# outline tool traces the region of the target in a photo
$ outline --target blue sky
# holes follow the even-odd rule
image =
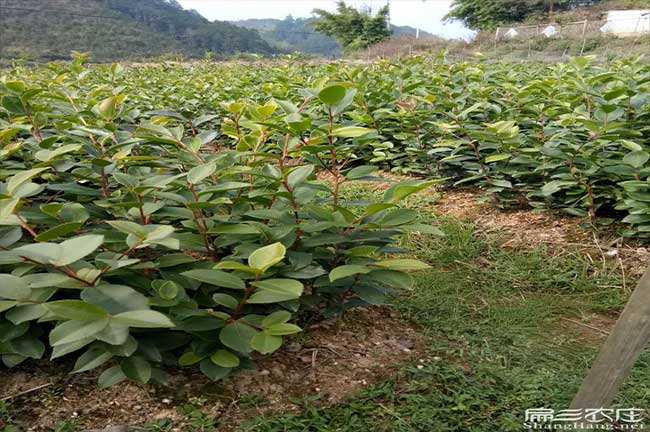
[[[337,1],[331,0],[177,0],[185,9],[195,9],[208,19],[213,20],[233,21],[251,18],[276,18],[281,19],[290,14],[295,17],[309,17],[313,8],[318,8],[335,11]],[[390,0],[391,12],[391,21],[397,25],[407,25],[420,28],[434,34],[450,38],[458,38],[467,37],[473,33],[458,22],[443,23],[443,18],[450,9],[452,0]],[[349,0],[347,3],[356,7],[367,5],[376,10],[386,4],[387,0],[367,0],[363,1]]]

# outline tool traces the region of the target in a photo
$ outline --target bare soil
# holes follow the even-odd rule
[[[415,329],[400,319],[396,312],[386,307],[349,310],[340,321],[325,321],[310,327],[304,334],[287,341],[281,350],[271,355],[257,358],[257,370],[239,372],[220,382],[212,382],[196,370],[171,370],[169,386],[138,385],[129,381],[104,390],[96,387],[96,373],[68,375],[71,365],[61,362],[47,363],[0,370],[0,399],[44,385],[51,385],[11,399],[19,425],[30,431],[48,431],[61,420],[74,420],[83,428],[102,428],[115,425],[136,425],[158,419],[171,419],[182,423],[184,417],[176,408],[185,404],[199,406],[207,415],[220,419],[220,423],[235,425],[242,419],[267,412],[289,412],[300,409],[295,400],[307,397],[314,399],[316,404],[331,404],[339,402],[350,393],[379,381],[392,373],[397,366],[407,363],[428,361],[424,349],[423,339]]]

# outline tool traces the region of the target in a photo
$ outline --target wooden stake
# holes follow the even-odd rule
[[[630,374],[634,365],[650,341],[650,267],[648,267],[630,298],[622,313],[573,401],[571,407],[573,409],[590,409],[610,406],[624,381]]]

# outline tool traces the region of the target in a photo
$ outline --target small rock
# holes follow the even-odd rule
[[[409,339],[400,339],[398,342],[398,343],[401,347],[409,349],[413,349],[415,345],[414,341]]]
[[[171,399],[167,398],[163,398],[165,399],[162,399],[162,403],[165,404],[171,404]]]
[[[285,349],[290,352],[297,352],[301,350],[302,349],[302,345],[298,343],[294,342],[288,344]]]

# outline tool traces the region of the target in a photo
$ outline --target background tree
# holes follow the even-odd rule
[[[346,5],[344,1],[339,1],[337,5],[337,13],[328,12],[322,9],[316,9],[312,12],[319,17],[313,23],[315,30],[330,36],[335,37],[344,50],[348,52],[364,48],[390,38],[392,33],[388,26],[389,6],[382,7],[374,16],[370,10],[360,10],[350,6]]]
[[[492,30],[499,26],[520,22],[532,17],[539,16],[556,11],[592,5],[601,0],[454,0],[451,10],[446,18],[461,21],[470,28],[477,30]]]

